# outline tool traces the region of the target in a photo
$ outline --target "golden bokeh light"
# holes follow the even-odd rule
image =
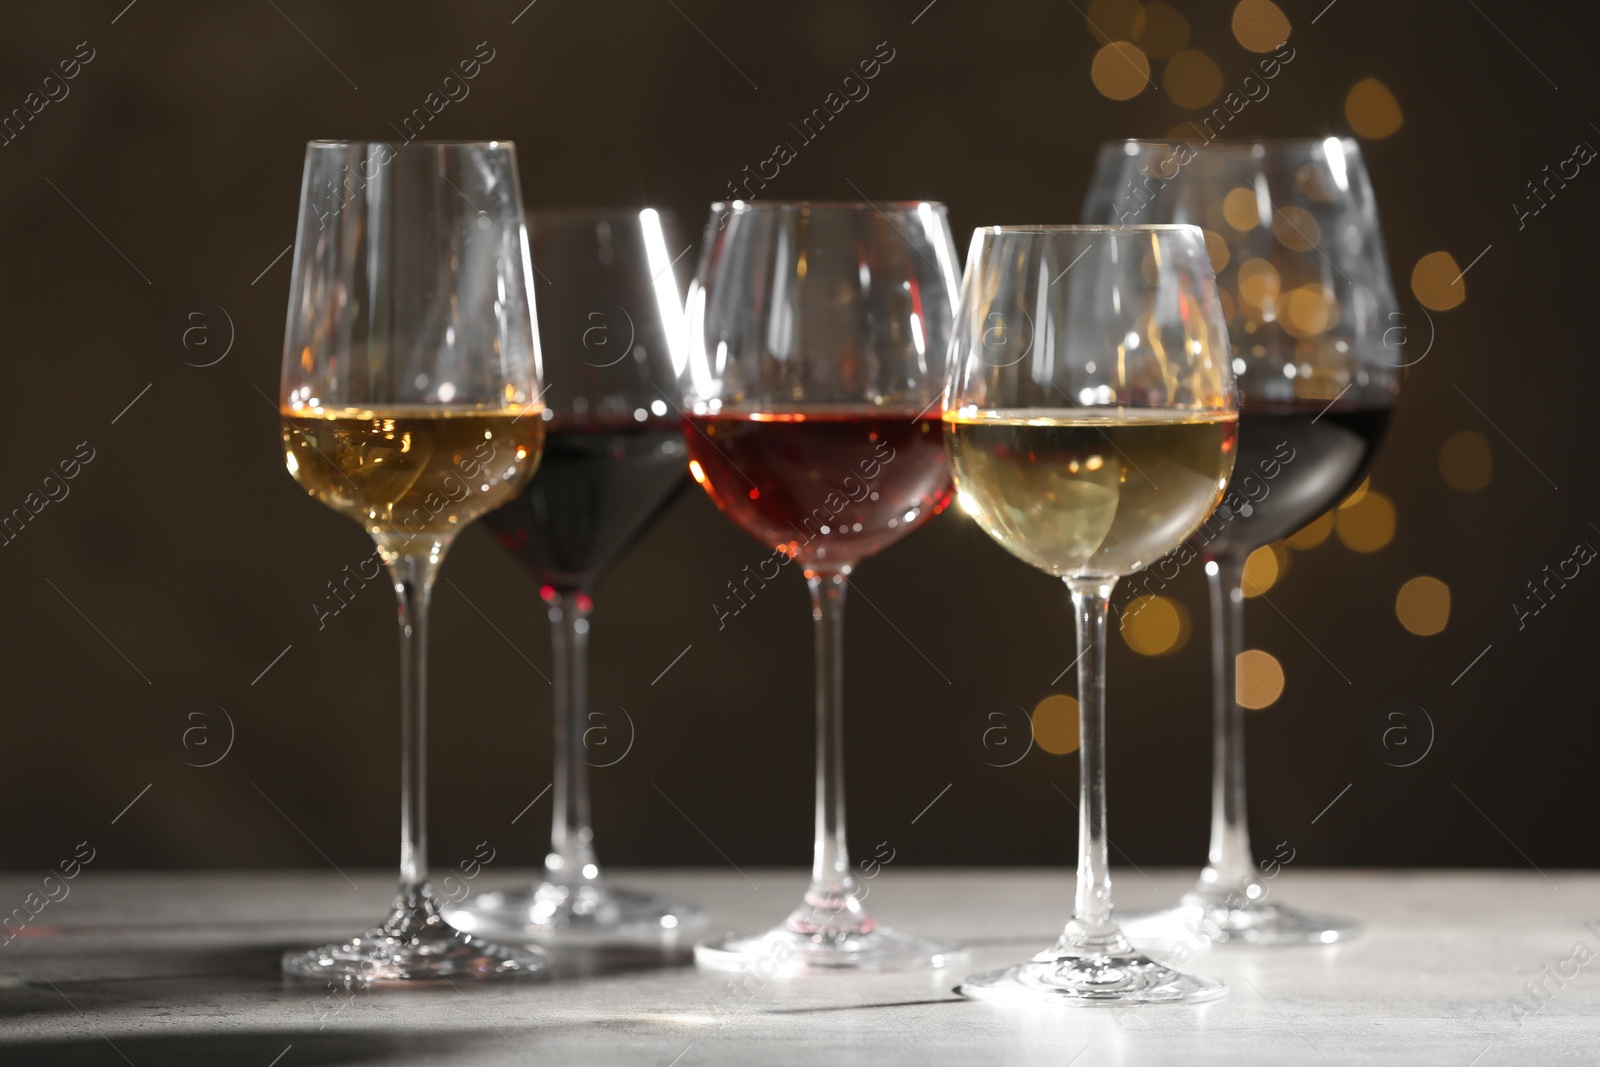
[[[1163,73],[1163,86],[1169,98],[1180,107],[1196,109],[1209,105],[1222,91],[1222,71],[1209,56],[1198,50],[1189,49],[1177,53],[1168,62]]]
[[[1394,538],[1396,527],[1396,510],[1387,497],[1375,490],[1367,490],[1356,503],[1340,506],[1335,517],[1335,529],[1340,541],[1347,547],[1357,552],[1368,553],[1380,550]]]
[[[1297,338],[1307,338],[1315,336],[1336,325],[1341,311],[1332,293],[1324,290],[1320,284],[1312,284],[1293,289],[1281,297],[1278,304],[1278,317],[1286,332]]]
[[[1236,662],[1236,699],[1243,707],[1254,710],[1269,706],[1278,700],[1285,688],[1285,677],[1281,664],[1272,654],[1262,650],[1250,649],[1239,653]]]
[[[1395,133],[1403,123],[1402,111],[1392,92],[1377,78],[1365,78],[1352,87],[1345,100],[1345,117],[1350,126],[1358,135],[1368,139],[1382,139]]]
[[[1412,291],[1418,301],[1431,310],[1448,310],[1462,303],[1466,296],[1463,273],[1453,256],[1446,251],[1436,251],[1423,256],[1414,267],[1411,278]]]
[[[1370,488],[1371,478],[1367,475],[1355,488],[1338,506],[1342,508],[1352,506],[1360,502]]]
[[[1107,43],[1096,54],[1091,65],[1091,77],[1097,90],[1109,99],[1121,101],[1135,98],[1150,82],[1150,66],[1145,54],[1136,46],[1125,41],[1118,40]]]
[[[1234,189],[1227,193],[1223,201],[1224,216],[1229,226],[1240,232],[1246,232],[1258,226],[1261,220],[1258,208],[1258,198],[1255,190],[1241,186]]]
[[[1134,598],[1124,609],[1121,617],[1120,632],[1124,641],[1131,650],[1141,655],[1158,656],[1174,652],[1186,645],[1190,630],[1187,613],[1180,603],[1165,596],[1149,595]]]
[[[1144,5],[1136,0],[1091,0],[1084,12],[1092,33],[1102,44],[1112,41],[1134,41],[1145,31],[1147,15]]]
[[[1492,456],[1487,439],[1480,432],[1468,430],[1453,434],[1444,441],[1440,451],[1439,468],[1444,481],[1451,487],[1460,491],[1471,492],[1483,489],[1491,483],[1493,468]]]
[[[1290,205],[1278,209],[1274,215],[1272,225],[1274,235],[1281,244],[1294,251],[1307,252],[1316,247],[1321,238],[1320,227],[1310,212],[1301,207]]]
[[[1335,522],[1333,513],[1328,511],[1285,540],[1285,544],[1292,548],[1300,550],[1308,550],[1316,547],[1325,541],[1333,531]]]
[[[1290,21],[1281,9],[1271,0],[1241,0],[1235,8],[1232,19],[1232,29],[1235,37],[1242,46],[1248,50],[1260,53],[1272,52],[1287,40],[1291,31]]]
[[[1265,259],[1253,258],[1245,261],[1239,266],[1237,274],[1237,285],[1240,297],[1245,304],[1257,308],[1273,307],[1279,294],[1281,283],[1277,270]]]
[[[1160,0],[1144,6],[1144,26],[1133,40],[1150,56],[1157,59],[1168,59],[1186,47],[1190,39],[1191,27],[1187,19],[1173,6]]]
[[[1207,251],[1215,274],[1220,274],[1227,266],[1230,260],[1230,252],[1226,240],[1218,234],[1208,229],[1203,231]]]
[[[1287,569],[1289,558],[1287,551],[1276,544],[1258,547],[1246,559],[1242,578],[1241,589],[1245,597],[1256,597],[1270,590],[1283,576]]]
[[[1420,636],[1430,636],[1442,632],[1448,624],[1451,604],[1451,594],[1447,584],[1431,576],[1419,576],[1404,583],[1398,593],[1395,602],[1395,612],[1402,626],[1411,633]]]
[[[1079,701],[1067,694],[1051,694],[1040,701],[1032,711],[1031,720],[1035,742],[1042,750],[1055,755],[1063,755],[1076,751],[1080,743]]]

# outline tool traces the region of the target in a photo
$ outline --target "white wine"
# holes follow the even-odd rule
[[[1237,418],[1235,414],[1154,409],[1066,410],[946,412],[946,438],[960,501],[987,533],[1012,554],[1056,576],[1118,576],[1136,571],[1174,550],[1198,529],[1220,500],[1234,464]]]
[[[304,489],[323,503],[361,523],[384,548],[399,553],[428,551],[434,541],[449,535],[517,494],[537,467],[544,435],[542,411],[414,406],[376,409],[350,408],[315,412],[282,410],[282,432],[287,468]]]

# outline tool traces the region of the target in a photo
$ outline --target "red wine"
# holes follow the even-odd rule
[[[500,540],[543,584],[562,591],[589,590],[628,550],[688,482],[682,427],[657,420],[647,423],[547,424],[544,455],[537,473],[522,494],[485,518]]]
[[[1238,456],[1223,502],[1191,542],[1206,557],[1242,555],[1292,534],[1345,497],[1363,477],[1386,430],[1392,409],[1385,407],[1328,408],[1322,401],[1241,408],[1238,426]]]
[[[690,417],[686,435],[694,474],[718,506],[752,536],[804,563],[852,564],[889,546],[943,510],[950,500],[950,483],[939,413],[894,412],[863,405],[784,414],[726,414]]]

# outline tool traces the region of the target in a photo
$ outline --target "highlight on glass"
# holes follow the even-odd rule
[[[432,584],[456,535],[469,523],[517,494],[538,464],[545,428],[539,405],[539,347],[533,320],[528,257],[514,148],[504,141],[475,143],[312,142],[307,149],[285,337],[280,398],[282,439],[287,470],[315,499],[361,525],[375,542],[397,590],[400,628],[401,816],[399,889],[387,919],[347,941],[283,955],[283,970],[293,975],[360,980],[510,976],[537,972],[547,961],[541,951],[489,943],[448,926],[429,882],[426,791],[427,617]],[[351,770],[366,776],[373,770],[356,755]]]
[[[1193,226],[1075,227],[995,227],[977,230],[970,245],[950,354],[951,377],[943,402],[946,441],[962,506],[1002,548],[1067,584],[1076,615],[1080,730],[1079,854],[1074,912],[1055,946],[1014,967],[968,977],[958,989],[963,995],[990,1000],[1135,1003],[1207,1000],[1224,994],[1223,983],[1177,970],[1135,950],[1114,919],[1106,837],[1105,708],[1107,619],[1110,595],[1119,579],[1147,567],[1182,544],[1215,509],[1234,465],[1238,416],[1223,316],[1202,232]]]
[[[1271,899],[1251,854],[1246,807],[1243,710],[1237,698],[1236,665],[1245,648],[1243,630],[1246,560],[1286,539],[1345,499],[1365,477],[1398,397],[1402,369],[1424,354],[1405,349],[1373,192],[1359,147],[1353,139],[1322,139],[1274,139],[1206,144],[1130,141],[1103,145],[1084,208],[1086,222],[1190,223],[1204,228],[1231,340],[1230,362],[1240,388],[1238,463],[1222,503],[1178,558],[1202,563],[1210,586],[1213,666],[1213,787],[1209,856],[1197,884],[1171,910],[1130,918],[1127,928],[1139,935],[1187,943],[1197,933],[1212,941],[1269,944],[1329,943],[1348,938],[1359,929],[1351,920],[1305,913]],[[1147,575],[1140,584],[1148,594],[1162,581]]]
[[[641,705],[594,707],[589,701],[587,647],[597,587],[690,482],[679,400],[685,345],[682,293],[671,258],[686,251],[668,214],[646,209],[533,209],[528,218],[545,378],[543,400],[544,452],[539,469],[524,491],[485,518],[501,543],[539,583],[553,641],[554,768],[551,836],[542,877],[531,887],[482,893],[445,909],[446,919],[459,928],[498,938],[547,942],[675,941],[705,922],[704,910],[691,904],[610,884],[602,875],[590,819],[589,771],[619,765],[633,743],[635,723],[653,712]]]
[[[713,205],[688,302],[688,376],[685,399],[691,474],[730,520],[771,550],[777,565],[797,564],[810,589],[815,642],[817,754],[812,877],[802,900],[783,923],[765,932],[728,937],[696,947],[701,965],[730,969],[887,970],[948,965],[959,956],[958,946],[882,927],[862,906],[863,887],[852,871],[846,839],[843,757],[843,611],[850,575],[862,561],[906,537],[948,506],[950,486],[938,412],[956,285],[956,256],[943,206],[935,203],[736,202]]]

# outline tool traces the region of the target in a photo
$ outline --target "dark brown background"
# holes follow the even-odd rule
[[[1072,4],[882,3],[580,2],[507,0],[444,4],[182,3],[110,1],[6,7],[0,15],[0,110],[14,106],[85,39],[97,57],[0,155],[0,301],[7,330],[0,510],[12,508],[85,439],[97,452],[70,490],[0,552],[8,593],[0,667],[0,865],[53,865],[87,837],[110,867],[320,865],[390,864],[395,859],[397,677],[392,599],[375,585],[319,632],[313,605],[342,567],[370,554],[362,531],[314,504],[282,471],[275,410],[288,259],[306,139],[382,137],[483,40],[496,58],[427,131],[434,138],[514,138],[530,204],[645,203],[676,209],[695,237],[706,205],[885,40],[897,57],[765,193],[782,197],[936,198],[949,203],[959,246],[979,222],[1073,221],[1100,140],[1163,133],[1184,116],[1158,91],[1118,104],[1096,94],[1087,74],[1097,43]],[[1273,599],[1351,680],[1348,685],[1282,617],[1253,601],[1249,641],[1284,661],[1285,697],[1250,719],[1251,781],[1258,852],[1289,839],[1305,864],[1567,866],[1600,862],[1595,796],[1594,635],[1600,580],[1585,573],[1520,633],[1510,605],[1527,580],[1596,533],[1592,251],[1600,177],[1586,173],[1519,233],[1511,206],[1525,184],[1595,130],[1593,35],[1566,4],[1340,1],[1283,0],[1297,57],[1232,133],[1343,133],[1343,95],[1362,76],[1380,76],[1405,109],[1404,129],[1367,149],[1404,307],[1411,264],[1438,248],[1473,266],[1465,306],[1438,315],[1434,350],[1413,371],[1374,482],[1398,504],[1398,536],[1370,557],[1330,542],[1297,558]],[[787,575],[719,633],[711,605],[729,578],[764,555],[696,492],[685,496],[599,591],[594,640],[596,708],[626,707],[638,728],[629,757],[593,776],[599,848],[610,864],[722,864],[796,863],[809,859],[811,740],[809,620],[801,581]],[[1007,556],[956,512],[861,568],[848,628],[849,787],[857,852],[887,840],[909,864],[1069,862],[1077,761],[1035,751],[1011,768],[981,742],[989,711],[1017,710],[1070,686],[1070,617],[1062,588]],[[510,862],[542,857],[549,797],[510,825],[550,779],[547,629],[530,578],[479,529],[461,537],[435,601],[432,851],[446,865],[488,838]],[[1199,864],[1208,820],[1208,666],[1203,624],[1179,654],[1147,660],[1116,644],[1111,657],[1112,840],[1133,862]],[[1438,730],[1428,758],[1405,770],[1384,765],[1369,737],[1378,707],[1397,698],[1425,706]],[[1395,621],[1394,591],[1417,573],[1443,578],[1456,599],[1444,634],[1415,638]],[[1465,428],[1491,439],[1495,481],[1474,495],[1447,488],[1436,467],[1441,440]],[[1228,4],[1176,0],[1232,85],[1254,59],[1231,39]],[[1195,575],[1178,587],[1192,617],[1204,620],[1204,589]],[[217,348],[183,348],[180,329],[199,320]],[[227,740],[219,706],[238,731],[227,758],[202,769]]]

